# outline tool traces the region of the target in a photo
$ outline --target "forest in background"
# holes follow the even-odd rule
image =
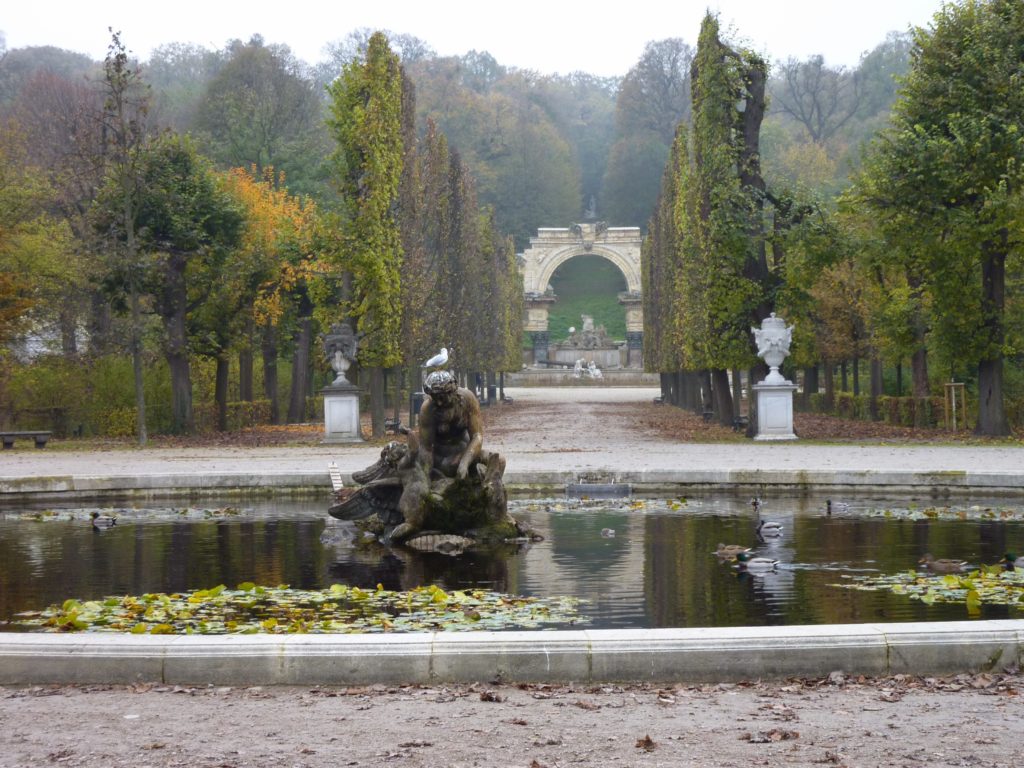
[[[458,57],[440,57],[415,36],[391,34],[389,40],[415,93],[415,126],[421,140],[433,129],[446,141],[473,184],[475,200],[492,218],[493,231],[510,234],[520,251],[539,226],[563,226],[587,218],[646,228],[657,213],[679,126],[693,123],[691,73],[698,46],[680,37],[650,42],[636,65],[621,78],[601,78],[582,73],[549,75],[503,66],[487,53],[474,51]],[[298,60],[286,46],[265,44],[261,37],[230,41],[220,50],[168,42],[138,67],[151,89],[151,112],[155,122],[193,139],[196,149],[217,169],[248,168],[257,180],[272,168],[277,187],[328,212],[342,205],[331,167],[335,146],[325,117],[329,110],[328,87],[348,63],[364,55],[371,32],[363,29],[332,45],[326,59],[312,64]],[[769,63],[759,147],[762,175],[769,188],[786,190],[790,201],[813,200],[817,211],[835,211],[841,194],[861,169],[866,145],[889,123],[901,76],[908,72],[914,42],[910,34],[890,33],[853,68],[831,67],[822,56]],[[98,77],[100,64],[76,53],[44,47],[4,50],[0,62],[0,115],[30,121],[29,140],[43,141],[50,110],[60,110],[54,83],[79,84]],[[800,365],[829,360],[821,369],[829,387],[832,370],[842,372],[842,390],[858,393],[860,364],[870,356],[864,303],[871,298],[854,294],[834,270],[830,281],[803,292],[825,307],[803,330]],[[84,319],[96,309],[79,300],[77,320],[69,318],[37,305],[33,317],[37,326],[54,328],[55,352],[69,354],[68,334],[89,325]],[[903,394],[902,363],[909,358],[909,344],[891,345],[885,351],[885,385]],[[286,318],[279,353],[295,372],[295,320]],[[830,348],[823,349],[813,330],[830,324]],[[307,354],[303,365],[325,377],[324,364]],[[302,329],[307,343],[323,327]],[[941,387],[942,375],[933,369],[932,389]],[[243,386],[232,379],[233,395]]]

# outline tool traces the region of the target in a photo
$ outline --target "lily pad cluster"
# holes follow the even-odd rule
[[[515,596],[482,590],[455,590],[448,592],[435,585],[400,591],[365,589],[336,584],[325,590],[298,590],[286,586],[266,587],[247,582],[230,591],[222,585],[210,589],[173,593],[149,593],[137,596],[114,596],[99,600],[68,600],[39,612],[19,614],[18,623],[53,632],[88,631],[157,634],[354,633],[531,629],[552,625],[585,624],[588,620],[578,613],[579,600],[571,597],[540,598]]]
[[[905,520],[1002,520],[1010,521],[1024,520],[1024,508],[996,507],[974,505],[969,507],[946,506],[932,506],[921,508],[912,507],[904,508],[880,508],[867,510],[863,513],[865,517],[879,517],[888,519]]]
[[[927,574],[915,571],[901,572],[894,574],[844,575],[845,582],[829,585],[837,587],[865,591],[887,591],[929,604],[937,603],[956,603],[965,604],[970,612],[978,610],[982,604],[997,604],[1014,606],[1024,610],[1024,573],[1020,570],[1006,570],[999,564],[963,574]]]

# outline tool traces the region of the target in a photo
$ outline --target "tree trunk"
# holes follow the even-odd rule
[[[712,389],[712,378],[709,370],[705,369],[698,373],[700,384],[700,413],[706,413],[713,412],[714,408]]]
[[[733,398],[731,394],[728,373],[727,369],[716,368],[711,371],[712,385],[712,392],[714,399],[714,409],[720,424],[731,427],[734,420]]]
[[[171,254],[164,273],[165,281],[160,310],[166,332],[166,356],[170,371],[172,392],[172,432],[176,434],[187,434],[192,432],[194,427],[192,400],[192,390],[188,352],[187,321],[187,288],[185,278],[186,257],[181,254]]]
[[[903,369],[902,362],[898,362],[896,365],[896,397],[902,397],[903,385]]]
[[[383,438],[385,433],[385,409],[384,394],[385,396],[383,369],[379,366],[369,367],[372,437],[376,439]]]
[[[732,394],[735,420],[735,418],[739,418],[742,412],[743,392],[742,373],[739,368],[732,369]]]
[[[860,392],[859,374],[860,364],[860,360],[858,356],[854,356],[852,363],[852,370],[853,392],[854,396],[859,396]]]
[[[62,350],[63,356],[67,359],[74,359],[78,356],[77,335],[77,322],[78,318],[73,303],[69,301],[64,301],[61,305],[59,313],[59,323],[61,332]]]
[[[261,342],[261,351],[263,360],[264,382],[264,397],[269,400],[270,418],[271,424],[280,424],[280,412],[278,400],[278,386],[277,363],[278,354],[277,345],[277,331],[276,326],[268,322],[264,327]]]
[[[835,385],[834,364],[827,360],[824,364],[825,407],[826,412],[830,412],[834,411],[835,405]]]
[[[228,430],[228,388],[230,364],[227,352],[225,351],[217,356],[216,360],[215,383],[216,425],[217,431],[224,432]]]
[[[811,396],[818,393],[819,387],[819,375],[818,364],[805,367],[804,372],[803,395],[804,410],[811,411]]]
[[[1003,358],[1002,347],[1005,335],[1003,320],[1005,301],[1005,265],[1008,233],[1004,228],[996,241],[989,240],[982,244],[982,306],[983,326],[988,346],[988,355],[978,362],[978,393],[979,399],[978,414],[975,435],[1002,436],[1011,434],[1004,409],[1003,394]]]
[[[242,346],[238,354],[239,368],[239,401],[250,402],[254,399],[253,369],[254,363],[253,346],[255,331],[253,318],[249,316],[246,321]]]
[[[930,389],[928,371],[927,350],[922,344],[913,354],[911,360],[912,373],[913,395],[914,398],[925,398],[930,396]]]
[[[841,380],[841,391],[845,393],[845,392],[849,391],[848,382],[848,374],[847,361],[843,360],[840,364]]]
[[[982,360],[978,366],[978,416],[974,433],[979,435],[1004,436],[1011,434],[1004,410],[1002,393],[1003,387],[1003,358],[992,360]]]
[[[309,315],[299,318],[297,331],[294,338],[295,346],[292,361],[292,382],[287,419],[287,423],[303,423],[306,419],[306,404],[310,389],[310,351],[312,331],[312,319]]]
[[[883,394],[883,372],[881,360],[876,353],[871,355],[870,366],[870,412],[873,420],[879,420],[881,416],[879,409],[879,399]]]
[[[671,382],[675,375],[664,372],[659,373],[659,378],[662,402],[665,404],[673,404],[671,395],[672,389]]]
[[[142,329],[141,310],[139,295],[132,284],[130,291],[129,300],[131,316],[131,340],[130,338],[136,407],[136,427],[137,439],[140,446],[145,446],[148,440],[146,422],[146,407],[143,370],[141,333]]]

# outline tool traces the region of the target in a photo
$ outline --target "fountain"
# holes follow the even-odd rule
[[[392,441],[383,448],[378,462],[352,476],[358,486],[343,488],[335,492],[335,503],[327,510],[332,517],[343,520],[373,520],[382,543],[403,543],[414,548],[456,552],[479,543],[495,544],[531,536],[507,512],[507,496],[502,479],[505,467],[504,458],[483,448],[483,421],[478,400],[470,390],[458,386],[455,376],[447,370],[434,370],[426,378],[422,387],[426,396],[419,415],[417,431],[409,433],[407,443]]]

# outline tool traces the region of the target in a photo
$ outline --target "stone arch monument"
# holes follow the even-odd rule
[[[521,254],[525,299],[524,329],[532,340],[531,364],[548,360],[550,342],[548,321],[550,305],[557,300],[550,287],[550,281],[558,267],[574,257],[585,255],[601,256],[616,266],[625,278],[627,290],[619,295],[619,302],[625,307],[627,335],[625,367],[639,369],[643,368],[642,355],[643,317],[641,303],[641,277],[640,258],[642,239],[639,227],[609,227],[600,222],[576,224],[568,228],[542,228],[530,240],[530,247]]]

